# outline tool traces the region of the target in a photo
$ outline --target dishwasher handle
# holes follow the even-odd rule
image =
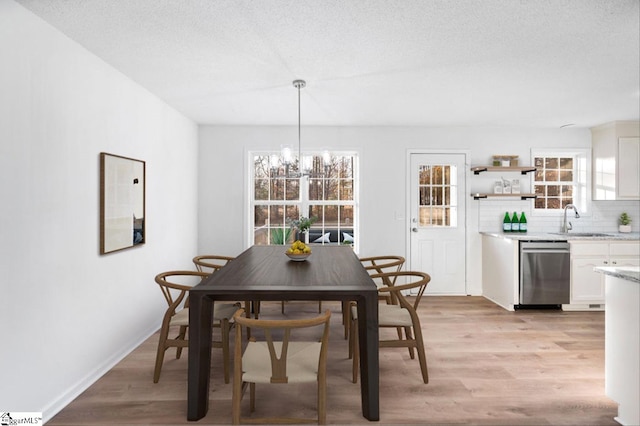
[[[570,250],[566,249],[554,249],[536,248],[532,248],[528,249],[526,248],[521,249],[522,253],[570,253]]]

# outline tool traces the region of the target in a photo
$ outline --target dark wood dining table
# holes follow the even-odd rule
[[[379,421],[379,355],[378,300],[377,288],[350,246],[312,246],[312,255],[302,262],[291,261],[285,254],[285,246],[252,246],[231,262],[190,290],[189,312],[188,391],[188,406],[187,419],[194,421],[203,418],[208,411],[211,358],[213,301],[236,301],[241,300],[263,301],[314,300],[353,301],[357,303],[359,340],[362,414],[367,420]]]

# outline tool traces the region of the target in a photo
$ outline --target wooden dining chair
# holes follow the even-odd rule
[[[385,285],[377,290],[380,294],[389,296],[390,304],[384,303],[379,304],[378,322],[380,328],[403,328],[405,336],[398,332],[398,339],[381,339],[379,343],[380,348],[389,347],[408,347],[410,358],[414,359],[414,348],[417,352],[424,383],[428,383],[428,372],[422,332],[417,311],[418,306],[426,288],[431,279],[427,273],[412,271],[398,271],[372,275],[372,278],[380,279]],[[352,379],[355,384],[357,380],[359,360],[357,310],[355,304],[351,305],[351,319],[350,344],[353,361]],[[414,289],[418,290],[413,303],[409,302],[402,292]],[[407,283],[403,284],[395,284],[398,278]]]
[[[401,270],[405,262],[405,257],[394,255],[381,255],[379,256],[361,257],[359,259],[366,271],[371,275],[387,272],[396,272]],[[350,325],[350,302],[344,301],[342,305],[344,332],[344,338],[348,340]],[[383,287],[384,285],[380,278],[374,278],[373,280],[378,288]],[[380,295],[379,297],[390,302],[387,295]],[[352,355],[350,351],[349,355],[350,359]]]
[[[169,306],[164,314],[159,337],[153,381],[158,383],[166,350],[172,347],[176,347],[176,360],[181,357],[182,349],[188,347],[187,331],[189,323],[189,300],[188,293],[191,288],[210,274],[205,272],[176,270],[164,272],[156,275],[155,280],[159,286]],[[219,328],[221,333],[221,340],[212,342],[214,347],[221,347],[223,352],[224,378],[226,383],[230,382],[229,345],[229,332],[232,325],[231,319],[240,308],[239,304],[216,302],[214,306],[213,327]],[[173,338],[169,338],[169,333],[177,327],[179,333]]]
[[[331,313],[328,309],[324,314],[313,318],[283,320],[253,319],[244,317],[242,311],[237,312],[233,318],[236,324],[234,354],[234,372],[232,402],[232,422],[237,425],[242,422],[259,423],[287,423],[291,424],[310,423],[326,424],[326,404],[327,396],[326,369],[330,319]],[[250,413],[255,412],[255,396],[256,384],[272,385],[305,382],[317,382],[317,419],[309,419],[285,417],[266,417],[258,418],[241,416],[241,400],[248,384],[250,392]],[[317,327],[320,338],[310,341],[308,337],[309,331],[304,332],[304,340],[299,340],[296,329]],[[243,353],[242,331],[249,326],[254,332]],[[264,332],[264,341],[257,341],[255,337],[258,331]],[[285,406],[292,404],[288,402]]]

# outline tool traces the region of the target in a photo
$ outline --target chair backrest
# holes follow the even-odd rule
[[[327,350],[329,337],[330,310],[326,310],[324,314],[312,318],[284,320],[271,320],[246,318],[243,308],[235,312],[234,319],[236,325],[234,362],[242,362],[242,335],[243,327],[251,328],[251,341],[255,341],[256,330],[263,330],[271,361],[271,383],[287,383],[287,355],[291,339],[291,333],[293,329],[316,327],[322,327],[322,334],[319,340],[321,347],[318,368],[318,375],[326,375]],[[273,335],[282,336],[282,339],[275,340]]]
[[[159,286],[169,306],[168,312],[173,316],[184,300],[184,307],[188,307],[188,291],[195,285],[196,285],[209,275],[208,273],[195,271],[177,270],[173,271],[167,271],[156,275],[155,280]]]
[[[397,272],[401,270],[405,262],[405,258],[401,256],[391,255],[384,255],[382,256],[378,256],[364,257],[359,259],[367,272],[371,275],[373,280],[378,288],[379,288],[385,284],[378,277],[374,278],[374,276],[380,274],[388,272]]]
[[[383,282],[384,286],[378,289],[379,294],[384,295],[389,295],[393,304],[398,304],[413,311],[417,310],[418,305],[431,278],[429,274],[416,271],[397,271],[371,275],[372,278],[379,279]],[[402,292],[407,290],[418,289],[414,303],[410,304]],[[395,284],[399,277],[406,284]]]
[[[219,255],[200,255],[193,258],[193,262],[199,272],[206,272],[210,274],[218,270],[234,259],[234,257]]]

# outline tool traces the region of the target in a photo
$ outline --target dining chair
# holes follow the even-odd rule
[[[188,347],[188,340],[187,331],[189,323],[189,290],[210,274],[205,272],[176,270],[159,273],[154,279],[159,286],[168,304],[168,308],[165,312],[161,326],[154,372],[154,383],[158,383],[164,359],[164,355],[167,349],[172,347],[176,347],[176,360],[181,357],[182,349]],[[232,325],[231,320],[233,316],[240,308],[239,304],[216,302],[214,306],[213,327],[219,328],[221,333],[221,340],[212,342],[214,347],[221,347],[223,352],[224,378],[226,383],[230,382],[229,345],[229,332]],[[178,335],[170,339],[169,334],[176,326],[178,329]]]
[[[359,259],[366,271],[371,275],[387,272],[396,272],[401,270],[405,262],[405,258],[397,255],[381,255],[379,256],[361,257]],[[344,332],[344,338],[348,340],[350,325],[350,302],[345,301],[342,305]],[[374,282],[378,288],[385,286],[379,278],[374,278]],[[379,297],[389,302],[387,295],[379,295]],[[352,356],[350,352],[349,357]]]
[[[330,310],[314,318],[281,320],[245,318],[242,310],[233,315],[236,324],[234,354],[234,372],[232,402],[232,422],[237,425],[241,422],[260,423],[311,423],[326,424],[326,412],[327,390],[326,375],[327,351],[329,336]],[[248,384],[250,396],[250,413],[255,412],[255,396],[256,384],[271,385],[293,383],[317,382],[317,419],[307,419],[287,417],[269,417],[257,418],[241,416],[241,400]],[[243,353],[242,331],[249,326],[254,332]],[[309,331],[298,330],[303,328],[307,329],[318,328],[317,332],[318,338],[309,341]],[[264,334],[264,340],[257,341],[255,337],[258,331]],[[288,398],[285,407],[291,404]],[[305,334],[301,339],[299,334]]]
[[[420,321],[417,312],[418,305],[431,278],[427,273],[412,271],[397,271],[371,275],[373,278],[380,279],[385,285],[377,290],[380,294],[389,296],[390,304],[384,303],[379,303],[378,319],[380,328],[404,328],[405,336],[398,332],[398,339],[381,339],[379,343],[380,348],[387,347],[408,347],[410,358],[414,359],[414,348],[417,352],[424,383],[428,384],[428,375],[426,358]],[[355,304],[351,304],[351,313],[350,350],[353,359],[352,382],[357,383],[359,359],[358,336],[357,330],[358,326],[357,310]],[[417,290],[413,303],[409,302],[402,291]],[[397,279],[406,284],[396,284]]]

